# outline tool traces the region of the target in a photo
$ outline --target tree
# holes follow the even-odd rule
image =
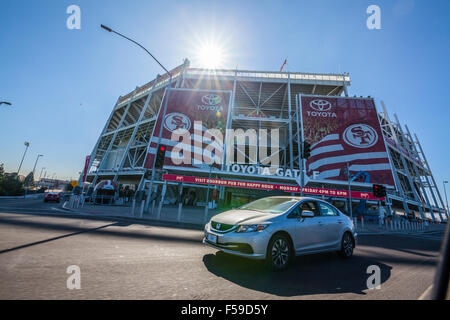
[[[16,196],[23,195],[24,193],[24,186],[23,182],[21,182],[17,175],[18,174],[4,174],[0,176],[0,196]]]
[[[5,173],[4,168],[4,164],[2,164],[4,163],[0,164],[0,178],[4,176]]]

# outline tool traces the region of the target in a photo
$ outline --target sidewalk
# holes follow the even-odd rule
[[[367,223],[362,224],[359,220],[355,225],[357,233],[362,235],[365,234],[402,234],[421,233],[434,230],[445,230],[446,225],[440,224],[431,224],[427,226],[419,223],[408,223],[404,221],[398,221],[395,223],[391,223],[382,225],[371,223]]]
[[[120,218],[146,221],[165,222],[179,224],[195,225],[203,227],[206,222],[213,216],[219,213],[219,211],[215,209],[209,209],[205,220],[205,209],[201,207],[183,207],[180,218],[178,216],[178,206],[170,206],[166,205],[161,208],[161,214],[158,220],[157,215],[158,208],[156,205],[152,213],[140,216],[140,206],[136,205],[133,215],[131,206],[105,205],[101,205],[85,204],[84,206],[72,207],[70,206],[70,202],[65,202],[61,205],[61,209],[72,212],[81,214],[106,217],[116,217]]]

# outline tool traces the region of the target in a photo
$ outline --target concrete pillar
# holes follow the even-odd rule
[[[182,195],[183,189],[183,184],[181,184],[179,188],[179,197],[180,201],[179,202],[178,207],[177,222],[181,222],[182,209],[183,203]]]
[[[165,196],[167,189],[167,181],[165,181],[162,188],[161,197],[158,208],[157,215],[157,220],[160,220],[161,215],[161,211]]]
[[[131,216],[134,216],[135,208],[136,200],[137,199],[133,198],[132,203],[131,212]]]
[[[139,217],[141,217],[142,219],[143,215],[145,203],[145,200],[142,200],[141,203]]]

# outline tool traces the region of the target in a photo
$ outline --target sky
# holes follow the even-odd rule
[[[396,112],[400,121],[418,135],[440,189],[444,179],[450,179],[449,160],[450,156],[449,103],[446,99],[449,86],[450,64],[450,1],[398,0],[378,1],[374,0],[244,1],[155,1],[133,0],[127,1],[107,0],[1,0],[0,7],[0,101],[10,101],[14,106],[0,105],[0,163],[4,163],[6,171],[17,171],[27,140],[30,145],[21,170],[22,174],[32,171],[38,153],[42,155],[36,169],[36,176],[44,166],[48,176],[75,179],[83,168],[85,156],[90,154],[118,97],[151,80],[162,70],[144,51],[123,39],[101,29],[99,24],[105,24],[142,43],[169,69],[181,64],[184,58],[190,58],[194,67],[202,62],[197,59],[199,47],[212,41],[223,50],[223,68],[277,71],[287,56],[289,71],[328,73],[349,72],[351,79],[350,95],[374,96],[380,109],[380,100],[384,101],[391,115]],[[381,11],[381,30],[369,30],[365,24],[369,16],[366,11],[370,5],[378,5]],[[66,11],[70,5],[78,5],[81,11],[81,29],[68,30],[66,22],[70,15]]]

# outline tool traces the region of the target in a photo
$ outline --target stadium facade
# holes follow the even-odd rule
[[[184,63],[172,70],[172,88],[207,90],[222,90],[231,92],[226,128],[233,128],[279,130],[279,155],[281,172],[300,172],[304,165],[301,158],[302,133],[299,97],[303,95],[313,95],[325,97],[349,97],[350,74],[331,74],[288,72],[271,72],[259,71],[191,68],[187,58]],[[87,162],[85,180],[94,186],[102,180],[112,180],[120,185],[126,185],[137,191],[138,197],[149,193],[149,167],[146,163],[149,152],[155,147],[150,144],[157,135],[154,131],[169,81],[169,74],[164,74],[118,99]],[[448,214],[422,147],[416,135],[411,133],[408,127],[401,125],[397,116],[390,117],[382,102],[381,109],[377,113],[388,155],[394,183],[382,205],[384,214],[389,215],[393,213],[435,221],[447,220]],[[290,174],[264,175],[258,171],[249,173],[244,170],[226,170],[164,166],[165,175],[192,176],[227,180],[274,184],[287,187],[271,191],[258,189],[199,184],[187,179],[181,182],[163,178],[162,174],[157,174],[153,184],[159,195],[164,197],[165,203],[174,203],[194,192],[195,198],[193,205],[204,205],[207,197],[211,200],[211,188],[216,189],[219,202],[234,206],[253,199],[274,194],[286,194],[290,186],[298,186],[298,180]],[[309,179],[304,186],[321,190],[351,190],[355,192],[372,192],[371,184],[363,181],[354,181],[350,184],[331,181]],[[379,201],[353,198],[352,211],[367,215],[371,208],[378,210]],[[348,212],[348,199],[328,194],[325,198]]]

